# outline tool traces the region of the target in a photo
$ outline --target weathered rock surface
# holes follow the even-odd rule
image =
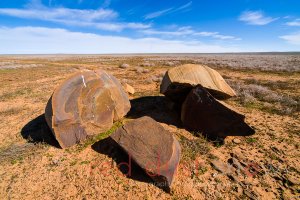
[[[206,66],[202,65],[186,64],[181,66],[175,67],[168,70],[163,79],[162,83],[160,87],[160,92],[174,101],[180,103],[182,103],[187,95],[193,87],[197,85],[201,85],[209,91],[215,98],[220,99],[227,99],[231,97],[236,96],[236,94],[233,89],[229,86],[218,72]]]
[[[243,136],[250,135],[254,134],[254,130],[244,122],[245,116],[235,111],[226,104],[222,102],[215,99],[206,89],[199,85],[192,89],[189,93],[184,102],[181,109],[181,119],[184,126],[188,129],[193,131],[197,131],[205,135],[210,136],[225,137],[230,135],[235,136]]]
[[[67,79],[57,87],[48,102],[45,112],[45,117],[48,125],[62,148],[69,147],[80,141],[85,139],[89,135],[93,135],[98,134],[107,130],[112,126],[113,122],[122,118],[130,109],[130,103],[127,95],[124,91],[121,85],[116,78],[101,70],[95,71],[85,71],[77,73]]]
[[[116,132],[111,135],[111,138],[117,142],[129,155],[140,167],[146,171],[148,175],[162,187],[169,187],[171,184],[180,159],[181,148],[178,142],[175,138],[170,132],[166,130],[158,123],[150,117],[141,117],[126,124],[119,128]]]

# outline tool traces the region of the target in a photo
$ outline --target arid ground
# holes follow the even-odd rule
[[[300,54],[201,54],[185,55],[82,55],[0,56],[0,199],[300,199],[300,154],[299,150],[300,136]],[[60,149],[46,124],[43,116],[46,103],[57,85],[71,74],[82,69],[104,69],[123,82],[135,87],[136,93],[130,96],[132,109],[123,121],[115,123],[113,128],[69,149]],[[254,128],[256,132],[253,136],[228,136],[223,143],[206,139],[199,133],[188,132],[182,127],[178,113],[172,110],[163,95],[159,94],[160,81],[167,69],[185,63],[193,63],[206,64],[219,72],[236,91],[239,96],[225,101],[246,116],[246,122]],[[119,169],[120,163],[128,161],[127,155],[119,149],[102,150],[102,141],[121,124],[132,118],[142,117],[146,115],[152,117],[175,135],[180,143],[182,150],[181,160],[176,177],[169,193],[159,188],[136,166],[132,166],[131,176],[126,176],[128,169]],[[125,63],[130,64],[128,68],[123,69],[118,66]]]

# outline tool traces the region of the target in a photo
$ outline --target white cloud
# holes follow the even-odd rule
[[[158,11],[151,13],[148,14],[143,17],[146,19],[151,19],[156,18],[165,14],[172,10],[173,10],[173,8],[169,8],[167,9],[166,9]]]
[[[0,15],[4,15],[28,19],[35,19],[53,22],[74,26],[86,26],[93,27],[99,29],[113,31],[120,31],[125,28],[134,29],[141,29],[148,28],[151,26],[148,24],[136,23],[120,22],[116,22],[118,17],[118,13],[114,11],[109,9],[87,10],[74,9],[64,8],[52,8],[46,7],[38,2],[32,1],[26,8],[20,9],[4,8],[0,8]]]
[[[217,45],[204,44],[198,41],[166,40],[155,38],[149,38],[133,39],[125,37],[110,36],[106,36],[88,33],[77,32],[73,32],[63,29],[56,29],[40,27],[18,27],[14,28],[0,27],[0,54],[40,54],[63,53],[91,54],[100,53],[189,53],[212,52],[236,52],[240,50],[233,47],[224,47]]]
[[[211,37],[213,38],[223,40],[241,40],[241,38],[236,37],[232,36],[219,34],[219,32],[198,32],[194,30],[189,26],[185,26],[187,27],[181,27],[174,31],[160,31],[152,29],[149,29],[141,30],[142,33],[149,35],[156,35],[175,36],[188,36],[186,35],[193,36]]]
[[[278,19],[280,18],[277,18],[267,17],[260,11],[245,11],[240,15],[239,20],[248,23],[246,24],[255,25],[265,25],[270,23]]]
[[[300,19],[295,19],[297,20],[291,21],[286,23],[286,25],[291,26],[300,26]]]
[[[43,7],[42,9],[40,8],[19,9],[3,8],[0,9],[0,14],[17,17],[23,18],[34,19],[38,19],[52,21],[63,19],[66,20],[81,20],[87,22],[89,22],[99,20],[109,20],[117,18],[118,14],[112,10],[105,9],[91,10],[81,10],[77,9],[61,8],[53,8]]]
[[[179,7],[175,8],[173,7],[158,11],[153,12],[148,14],[144,16],[144,19],[151,19],[159,17],[164,15],[173,13],[182,11],[188,8],[192,5],[192,1],[189,2]]]
[[[188,8],[192,5],[192,1],[189,2],[181,6],[174,10],[175,11],[180,11]]]
[[[298,33],[297,33],[286,35],[280,36],[280,38],[286,40],[288,43],[296,45],[300,45],[300,32]]]
[[[219,33],[217,32],[197,32],[199,33],[195,33],[195,35],[204,36],[213,36]]]

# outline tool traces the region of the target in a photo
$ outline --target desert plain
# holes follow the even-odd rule
[[[176,54],[120,55],[4,55],[0,57],[0,199],[300,199],[300,154],[299,150],[300,136],[300,53],[258,53],[256,54]],[[93,70],[102,69],[115,76],[120,82],[129,84],[135,89],[135,93],[129,95],[131,102],[131,110],[124,119],[115,123],[111,129],[72,147],[64,149],[60,148],[44,120],[45,107],[54,89],[65,79],[72,74],[85,69]],[[226,81],[237,92],[237,97],[226,100],[228,104],[246,116],[246,122],[257,132],[251,136],[229,136],[223,141],[209,139],[197,132],[189,132],[182,126],[179,115],[168,103],[165,98],[159,91],[161,80],[167,70],[173,67],[189,63],[206,65],[218,71]],[[128,161],[128,155],[121,150],[114,147],[103,150],[102,141],[112,133],[122,124],[129,120],[143,116],[150,116],[173,134],[180,143],[182,151],[180,163],[170,191],[166,192],[153,182],[138,166],[132,165],[128,176],[129,169],[121,169],[120,163]]]

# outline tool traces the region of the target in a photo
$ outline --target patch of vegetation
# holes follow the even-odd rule
[[[70,166],[73,166],[77,164],[77,163],[76,159],[75,161],[70,162]]]
[[[25,107],[12,107],[14,108],[9,108],[5,110],[1,111],[0,112],[0,117],[1,115],[4,116],[8,116],[17,114],[21,112],[24,108]]]
[[[251,108],[257,109],[273,114],[288,115],[292,115],[300,110],[300,100],[297,98],[281,94],[278,93],[272,90],[267,87],[261,85],[250,83],[252,84],[246,85],[240,81],[234,81],[230,79],[226,81],[237,93],[238,97],[237,99],[239,103],[246,107]],[[250,81],[255,83],[255,79]]]
[[[35,144],[30,143],[26,143],[24,144],[13,144],[5,148],[2,148],[0,151],[0,163],[8,162],[12,164],[15,164],[21,162],[26,158],[36,155],[38,155],[43,152],[47,149],[47,145],[43,143]]]
[[[180,138],[180,143],[182,147],[182,154],[183,160],[189,161],[191,160],[195,160],[198,154],[199,155],[204,155],[208,154],[210,150],[209,143],[206,139],[202,136],[196,139],[192,140],[190,140],[182,136]]]
[[[253,143],[256,143],[257,141],[257,139],[255,138],[248,138],[247,137],[246,142],[251,144]]]
[[[0,95],[0,101],[6,101],[14,99],[17,97],[24,96],[22,95],[27,95],[32,93],[32,89],[30,88],[22,88],[24,89],[15,90],[17,91],[2,93],[4,94]]]
[[[91,162],[89,161],[81,161],[80,164],[81,165],[89,164]]]
[[[95,143],[108,137],[113,133],[120,127],[123,125],[123,121],[116,121],[111,128],[107,131],[94,136],[86,140],[82,143],[78,144],[76,147],[76,151],[80,151],[79,152],[85,149],[89,146],[90,146]]]

